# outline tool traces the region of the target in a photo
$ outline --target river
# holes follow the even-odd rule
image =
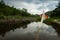
[[[39,36],[39,40],[60,40],[60,37],[58,37],[57,33],[53,27],[49,25],[47,25],[43,23],[41,27],[40,24],[42,23],[38,22],[32,22],[26,25],[28,26],[26,28],[22,28],[22,27],[14,29],[15,30],[11,30],[7,32],[6,32],[4,36],[0,35],[0,40],[36,40],[36,35],[37,27],[41,28],[40,29]]]

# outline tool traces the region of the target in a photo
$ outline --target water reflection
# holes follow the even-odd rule
[[[60,39],[57,35],[56,31],[50,26],[43,23],[42,27],[40,26],[40,22],[33,22],[29,24],[28,24],[26,29],[25,27],[25,29],[21,27],[22,28],[17,28],[13,30],[15,31],[11,30],[8,32],[7,31],[4,37],[0,36],[0,40],[35,40],[37,27],[40,27],[39,40],[60,40]]]
[[[14,22],[16,23],[12,22],[13,23],[8,22],[4,23],[6,22],[1,23],[0,21],[0,35],[4,36],[6,32],[10,32],[8,31],[13,30],[14,32],[14,29],[19,28],[21,27],[26,28],[28,23],[31,23],[29,22]]]

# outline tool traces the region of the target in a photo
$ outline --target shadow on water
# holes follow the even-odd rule
[[[19,28],[21,27],[26,28],[28,23],[31,23],[28,21],[26,22],[0,22],[0,35],[4,36],[6,32],[10,31],[11,30],[15,31],[14,30],[14,29]]]

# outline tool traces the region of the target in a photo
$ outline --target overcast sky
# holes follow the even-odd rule
[[[6,4],[11,5],[9,6],[13,6],[19,9],[26,8],[27,9],[29,13],[34,14],[40,14],[44,11],[43,10],[46,12],[52,10],[54,10],[56,8],[56,4],[57,5],[59,0],[49,0],[51,1],[47,0],[4,0]]]

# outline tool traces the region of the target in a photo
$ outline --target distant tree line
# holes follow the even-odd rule
[[[4,1],[5,0],[1,0],[0,3],[0,19],[4,19],[8,18],[6,19],[14,17],[14,19],[17,15],[20,19],[20,17],[24,18],[23,17],[27,18],[28,17],[40,19],[39,15],[38,14],[34,15],[29,13],[28,11],[27,13],[27,9],[23,8],[22,9],[18,9],[13,6],[6,5]]]
[[[60,0],[57,7],[56,5],[56,7],[53,11],[49,11],[45,13],[47,14],[51,17],[56,17],[60,18]]]
[[[22,9],[17,9],[12,6],[11,8],[9,5],[5,5],[4,1],[2,0],[0,2],[0,16],[3,15],[7,16],[11,15],[12,16],[16,15],[25,16],[30,16],[31,14],[26,11],[28,10],[24,8]]]

